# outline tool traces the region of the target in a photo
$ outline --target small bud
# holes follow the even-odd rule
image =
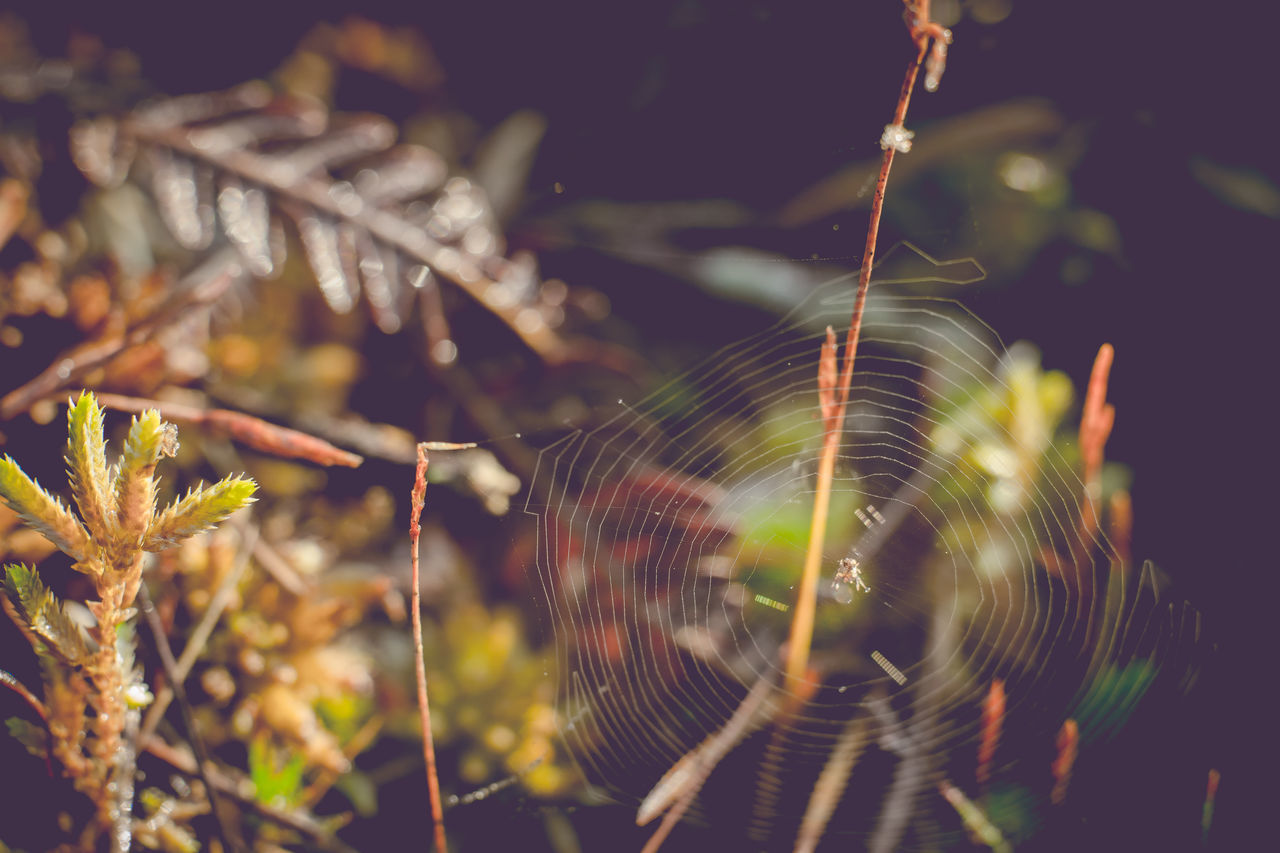
[[[130,709],[140,709],[149,706],[154,700],[154,696],[146,685],[142,683],[132,683],[125,690],[124,698],[127,705]]]

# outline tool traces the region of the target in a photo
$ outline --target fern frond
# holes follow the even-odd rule
[[[88,647],[81,627],[68,617],[62,604],[43,583],[34,569],[20,564],[10,564],[5,567],[4,592],[16,606],[18,614],[25,622],[24,626],[46,643],[49,650],[67,664],[74,666],[83,662],[88,657]]]
[[[95,540],[106,543],[111,540],[115,524],[115,499],[109,485],[103,424],[103,413],[92,393],[86,391],[81,394],[77,401],[69,406],[68,415],[69,432],[66,457],[70,487],[84,523]]]
[[[59,499],[49,493],[23,471],[16,461],[7,455],[0,462],[0,498],[30,526],[79,563],[89,555],[90,545],[89,534],[81,523]]]
[[[133,419],[115,475],[114,490],[121,544],[128,545],[140,542],[155,512],[155,489],[154,470],[161,455],[175,443],[173,428],[164,422],[156,410],[148,410]]]
[[[236,477],[229,477],[212,486],[194,488],[183,498],[167,507],[155,517],[144,540],[143,549],[150,551],[163,550],[222,521],[237,510],[254,501],[253,495],[258,486],[252,480]]]
[[[120,180],[137,153],[161,216],[179,242],[189,249],[204,250],[221,236],[238,250],[246,268],[259,276],[274,276],[285,260],[281,216],[293,220],[325,300],[336,313],[350,312],[362,291],[375,323],[388,334],[400,330],[418,290],[429,284],[433,274],[453,283],[508,325],[529,346],[549,361],[565,360],[571,349],[555,329],[560,321],[555,305],[545,302],[532,255],[506,256],[496,214],[481,187],[464,177],[450,177],[443,157],[423,146],[395,145],[395,125],[376,115],[328,115],[313,104],[272,96],[262,85],[247,85],[226,92],[173,98],[144,107],[111,126],[103,119],[82,126],[76,135],[77,161],[88,178],[109,185]],[[346,165],[359,161],[359,169],[344,179]],[[436,357],[447,360],[450,347],[441,347]]]

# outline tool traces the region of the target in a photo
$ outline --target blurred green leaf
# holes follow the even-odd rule
[[[25,747],[28,752],[34,756],[43,759],[47,754],[47,734],[44,728],[19,717],[6,718],[5,724],[10,735]],[[0,844],[1,851],[4,844]]]
[[[292,754],[281,764],[278,750],[273,747],[268,738],[260,736],[251,741],[249,747],[248,763],[251,780],[255,786],[255,797],[259,802],[270,804],[296,805],[302,791],[303,774],[306,766],[305,757],[300,754]]]

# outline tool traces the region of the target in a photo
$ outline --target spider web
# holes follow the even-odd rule
[[[721,350],[637,403],[621,401],[598,427],[575,432],[542,451],[526,508],[539,525],[537,584],[557,641],[563,742],[591,782],[620,800],[638,803],[692,751],[703,757],[708,778],[689,808],[691,818],[746,834],[754,843],[790,848],[820,795],[828,801],[818,835],[859,838],[873,850],[968,845],[964,818],[939,792],[946,785],[986,797],[990,819],[1010,842],[1027,836],[1063,781],[1050,771],[1056,735],[1069,717],[1077,722],[1081,748],[1111,737],[1146,696],[1159,673],[1186,690],[1195,674],[1199,616],[1184,604],[1165,602],[1154,570],[1129,566],[1093,524],[1071,445],[1060,440],[1056,423],[1070,396],[1063,379],[1041,372],[1029,347],[1004,348],[993,331],[935,285],[980,278],[974,262],[938,263],[919,251],[898,252],[896,267],[928,266],[929,272],[873,278],[834,484],[811,658],[815,687],[799,696],[784,688],[784,650],[807,540],[821,436],[816,362],[826,326],[847,327],[857,275],[826,281],[777,324]],[[1009,699],[1001,717],[1004,741],[978,768],[984,703],[997,679]],[[751,714],[748,706],[761,684],[769,694]]]

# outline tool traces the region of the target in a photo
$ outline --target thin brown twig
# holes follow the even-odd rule
[[[412,578],[411,601],[411,617],[415,649],[415,665],[423,742],[423,747],[436,849],[437,853],[446,853],[447,849],[430,717],[425,668],[424,648],[421,617],[419,544],[421,532],[420,521],[425,502],[426,476],[429,463],[428,451],[468,449],[476,445],[438,442],[424,442],[417,445],[417,462],[414,485],[411,494],[411,510],[410,529]]]
[[[230,602],[236,585],[248,565],[253,543],[258,539],[259,531],[256,525],[247,527],[247,531],[244,535],[250,544],[246,544],[242,541],[235,565],[222,581],[191,634],[169,677],[184,681],[198,658],[223,612]],[[143,721],[139,736],[140,743],[149,740],[174,697],[173,687],[166,684],[157,694]]]
[[[207,769],[204,781],[217,791],[230,797],[268,820],[306,835],[322,849],[331,850],[337,853],[354,853],[353,849],[333,836],[332,831],[323,826],[312,816],[299,809],[286,810],[258,800],[252,785],[247,779],[229,774],[228,770],[214,766]],[[145,751],[181,772],[190,776],[199,776],[197,760],[185,750],[174,747],[156,737],[151,737],[144,745]]]
[[[979,747],[976,780],[981,791],[985,793],[990,781],[992,763],[1000,740],[1006,707],[1006,699],[1003,680],[997,678],[992,680],[983,708],[982,721],[982,733]]]
[[[1058,806],[1065,800],[1072,770],[1076,759],[1079,740],[1078,725],[1074,719],[1069,718],[1064,721],[1057,736],[1056,743],[1057,754],[1051,766],[1054,784],[1051,794],[1051,802]]]
[[[233,248],[218,253],[184,277],[173,296],[155,312],[123,333],[86,342],[61,353],[37,376],[0,398],[0,419],[9,419],[26,410],[33,404],[77,383],[91,370],[109,363],[126,350],[147,342],[164,329],[178,322],[190,319],[193,311],[211,307],[243,273]]]
[[[233,851],[247,850],[236,821],[229,819],[210,776],[212,761],[198,730],[191,707],[187,699],[182,679],[177,677],[176,664],[165,630],[158,613],[153,605],[145,584],[138,589],[138,601],[144,616],[151,630],[156,649],[176,700],[181,710],[188,737],[196,756],[195,770],[207,787],[211,809],[220,838],[223,844]]]
[[[917,50],[905,74],[892,122],[882,140],[883,155],[874,193],[856,297],[845,342],[839,381],[830,413],[824,413],[824,441],[819,460],[815,499],[806,554],[789,637],[786,676],[787,688],[794,691],[805,676],[814,626],[818,583],[835,465],[843,433],[843,426],[852,384],[853,370],[875,253],[887,182],[895,154],[900,146],[890,139],[890,130],[896,128],[901,131],[920,68],[929,54],[930,42],[950,41],[950,34],[930,20],[929,0],[907,3],[909,29]],[[935,50],[930,69],[931,80],[935,81],[941,70],[937,67],[939,51]],[[830,375],[828,363],[820,368],[824,375]],[[910,146],[902,143],[903,150]]]
[[[312,591],[313,584],[305,578],[273,547],[264,539],[260,537],[253,542],[252,554],[257,563],[274,581],[291,594],[298,597],[304,597]]]
[[[358,467],[364,460],[358,455],[341,449],[322,439],[294,429],[277,425],[252,415],[221,408],[208,409],[177,403],[100,392],[95,395],[101,405],[122,411],[140,413],[149,409],[156,409],[166,421],[206,426],[229,436],[255,449],[286,458],[300,458],[325,466]]]
[[[38,714],[42,721],[47,721],[47,714],[43,703],[15,677],[7,671],[0,669],[0,684],[14,691]]]
[[[1101,472],[1105,445],[1115,423],[1115,407],[1105,402],[1109,375],[1114,358],[1114,350],[1110,344],[1104,343],[1099,349],[1092,369],[1083,407],[1079,432],[1079,441],[1085,487],[1084,503],[1081,520],[1083,537],[1086,542],[1097,531],[1101,498]]]

